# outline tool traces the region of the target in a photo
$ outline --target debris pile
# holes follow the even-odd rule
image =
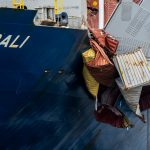
[[[88,90],[92,95],[95,99],[95,111],[94,113],[97,121],[103,122],[119,128],[124,128],[133,127],[133,125],[128,118],[117,105],[118,97],[122,95],[126,103],[135,115],[145,122],[144,116],[141,111],[145,110],[150,108],[150,66],[149,62],[150,58],[150,53],[149,30],[150,12],[137,4],[143,3],[140,0],[132,2],[132,1],[121,1],[103,30],[97,28],[97,26],[92,24],[93,18],[90,18],[89,27],[90,37],[90,41],[91,49],[90,49],[83,53],[84,66],[83,69],[83,76]],[[114,1],[113,5],[109,4],[114,8],[117,1]],[[109,18],[105,16],[105,22]],[[90,6],[90,0],[89,1],[89,5],[88,7],[92,10]],[[104,7],[108,7],[108,1],[106,6],[106,3]],[[97,7],[94,9],[98,9]]]

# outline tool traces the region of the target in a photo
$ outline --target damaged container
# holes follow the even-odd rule
[[[117,99],[120,94],[120,92],[117,86],[115,86],[111,88],[106,88],[103,92],[103,90],[104,89],[100,88],[98,99],[98,101],[96,101],[95,111],[94,113],[97,121],[98,121],[109,124],[112,126],[119,128],[123,128],[132,127],[132,124],[121,110],[120,110],[115,106]]]
[[[126,102],[129,107],[139,118],[143,119],[143,116],[141,112],[139,102],[142,89],[142,86],[136,87],[137,88],[127,89],[129,90],[124,89],[124,86],[120,78],[116,79],[116,82],[118,86],[119,87],[122,94]]]
[[[91,74],[95,79],[95,80],[101,84],[106,86],[109,87],[113,86],[113,85],[115,81],[116,80],[114,80],[117,75],[117,70],[115,68],[114,64],[113,64],[105,53],[102,47],[99,46],[96,41],[95,41],[91,39],[90,42],[92,47],[96,54],[95,58],[90,61],[87,63],[86,64],[87,68],[88,68]]]
[[[97,96],[99,88],[99,84],[93,77],[90,73],[86,65],[86,63],[87,63],[96,57],[94,56],[96,55],[94,50],[92,49],[90,49],[88,50],[83,53],[82,54],[83,59],[84,63],[83,70],[83,75],[85,82],[87,88],[90,93],[95,97]]]
[[[115,56],[113,60],[117,69],[119,73],[125,89],[129,89],[140,86],[150,83],[150,74],[149,65],[145,57],[141,48],[139,48],[135,50],[124,54],[119,54]]]

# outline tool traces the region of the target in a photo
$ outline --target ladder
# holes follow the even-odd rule
[[[60,14],[58,13],[63,11],[63,0],[59,0],[59,3],[58,0],[54,0],[54,12],[56,15]]]
[[[12,0],[12,3],[15,8],[24,9],[25,4],[24,6],[24,0]]]

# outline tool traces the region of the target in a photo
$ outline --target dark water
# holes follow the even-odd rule
[[[23,107],[19,107],[15,110],[10,111],[4,110],[2,114],[6,111],[5,116],[1,117],[0,130],[0,149],[3,150],[47,150],[56,149],[83,150],[121,150],[145,150],[149,149],[149,132],[150,134],[149,125],[149,120],[144,124],[131,112],[129,110],[126,106],[122,104],[121,108],[129,117],[135,125],[135,127],[129,130],[123,129],[117,129],[105,124],[96,122],[94,118],[93,112],[94,108],[94,102],[86,94],[82,97],[78,97],[73,94],[73,90],[71,95],[66,94],[68,93],[60,94],[46,93],[37,96],[36,93],[32,93],[34,98],[32,98],[30,102],[26,103]],[[147,118],[149,118],[149,111],[143,112]],[[82,89],[78,89],[78,94],[84,90]],[[11,92],[6,95],[9,96],[14,96]],[[27,93],[22,95],[25,99],[27,97]],[[12,107],[11,101],[8,105]]]

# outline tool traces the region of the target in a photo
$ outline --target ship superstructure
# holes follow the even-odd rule
[[[24,2],[25,8],[29,10],[38,10],[38,12],[35,18],[38,24],[42,21],[50,18],[55,20],[53,14],[56,13],[61,14],[59,13],[66,12],[68,16],[68,26],[71,28],[87,28],[84,26],[88,23],[86,23],[87,15],[87,6],[86,1],[79,0],[73,1],[70,4],[70,0],[35,0],[23,0]],[[0,0],[0,7],[14,8],[12,0],[8,0],[4,1],[5,0]],[[56,8],[58,4],[58,12],[55,11],[55,6]],[[17,0],[17,2],[22,2],[18,0]]]

